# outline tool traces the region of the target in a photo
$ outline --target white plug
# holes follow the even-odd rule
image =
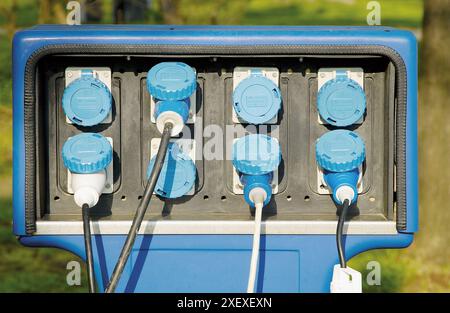
[[[330,285],[330,289],[331,293],[362,293],[362,277],[361,273],[349,267],[343,268],[339,264],[335,264],[333,270],[333,277]]]
[[[71,173],[71,183],[72,189],[74,193],[74,199],[76,203],[80,208],[84,204],[88,204],[90,208],[96,205],[105,187],[106,181],[106,170],[102,170],[94,173],[85,174]]]
[[[336,198],[341,202],[339,203],[344,203],[345,199],[349,201],[349,205],[351,204],[355,196],[355,194],[354,189],[349,186],[345,185],[338,188],[335,193],[336,194]]]
[[[259,187],[255,187],[257,188],[253,188],[249,193],[249,198],[255,205],[258,203],[259,203],[263,204],[267,197],[267,193],[266,192],[263,188]]]
[[[172,125],[171,136],[177,136],[183,129],[185,124],[184,123],[182,116],[176,112],[172,111],[166,111],[161,113],[160,113],[156,119],[156,124],[157,128],[160,133],[163,133],[164,129],[166,123],[171,123]]]

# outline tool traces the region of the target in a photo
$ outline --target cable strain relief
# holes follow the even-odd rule
[[[349,205],[354,201],[355,197],[355,193],[354,188],[348,185],[342,185],[335,190],[335,197],[339,202],[340,200],[340,204],[343,204],[345,200],[348,200],[349,201]]]
[[[249,193],[249,198],[255,205],[258,203],[264,204],[268,196],[266,191],[263,188],[259,187],[254,187]]]
[[[156,124],[158,131],[162,134],[167,123],[168,123],[172,124],[171,131],[171,136],[177,136],[183,129],[185,124],[183,119],[181,115],[173,111],[166,111],[159,114],[159,115],[156,120]]]
[[[89,207],[90,208],[96,205],[99,199],[99,194],[94,188],[88,187],[84,187],[77,189],[74,195],[74,200],[76,204],[80,207],[83,207],[83,205],[88,205]]]

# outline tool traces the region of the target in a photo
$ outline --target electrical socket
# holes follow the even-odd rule
[[[185,154],[189,156],[194,163],[195,165],[196,161],[196,143],[195,139],[172,138],[170,141],[171,143],[175,143],[179,146],[181,151]],[[153,138],[150,143],[150,159],[152,159],[157,153],[160,145],[161,139],[162,138]],[[194,195],[195,191],[195,183],[191,190],[187,193],[184,195]]]
[[[270,80],[279,88],[279,72],[278,68],[270,67],[235,67],[233,70],[233,92],[240,82],[247,78],[251,75],[252,70],[256,70],[261,72],[263,76]],[[236,113],[233,105],[232,114],[232,120],[234,124],[247,123],[242,121]],[[277,115],[265,124],[277,124],[278,118],[278,113]]]
[[[112,94],[112,87],[111,69],[107,67],[69,67],[65,69],[65,88],[71,83],[77,79],[81,77],[81,70],[92,70],[94,77],[98,79],[104,83]],[[107,124],[112,123],[112,109],[107,116],[100,124]],[[73,124],[67,116],[66,117],[66,123]]]

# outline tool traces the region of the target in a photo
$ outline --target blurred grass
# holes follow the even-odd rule
[[[10,177],[12,174],[12,111],[11,107],[0,106],[0,164],[0,177]]]
[[[17,9],[16,14],[18,27],[27,27],[34,24],[31,23],[35,23],[38,19],[38,12],[39,12],[37,4],[39,2],[35,0],[17,0]],[[9,7],[13,1],[9,0],[1,0],[1,5],[4,7]],[[4,25],[6,21],[4,16],[0,14],[0,25]]]
[[[12,108],[7,106],[0,106],[0,211],[0,263],[0,292],[80,292],[87,291],[87,285],[84,270],[84,264],[82,260],[68,252],[51,248],[31,248],[21,246],[16,238],[12,233],[12,210],[11,187],[12,157]],[[80,262],[82,270],[82,286],[68,286],[66,282],[66,276],[68,272],[66,268],[67,263],[73,260]]]
[[[0,33],[0,64],[2,65],[0,68],[0,108],[6,106],[12,106],[12,91],[11,68],[11,45],[6,35]],[[1,166],[2,164],[0,160],[0,176],[2,170]]]
[[[49,248],[31,248],[21,246],[16,238],[11,234],[12,227],[11,223],[12,217],[12,201],[10,197],[0,197],[0,254],[2,257],[0,261],[0,292],[82,292],[86,291],[86,277],[85,277],[83,261],[77,257],[65,251]],[[67,263],[73,260],[79,261],[82,266],[82,282],[81,286],[69,286],[66,282],[66,276],[68,272],[66,268]]]
[[[363,279],[363,291],[366,292],[376,293],[393,292],[399,292],[403,291],[406,282],[407,282],[414,270],[414,267],[410,259],[404,257],[405,251],[403,250],[395,250],[387,249],[385,250],[374,250],[363,253],[353,258],[349,262],[349,266],[361,272]],[[368,285],[366,278],[371,269],[367,269],[367,264],[372,261],[380,263],[381,275],[380,285]]]
[[[12,207],[11,196],[12,150],[11,69],[11,46],[6,34],[1,31],[5,22],[4,17],[0,15],[0,91],[0,256],[0,292],[78,292],[87,290],[83,262],[68,252],[55,249],[45,248],[34,249],[21,246],[11,232]],[[222,9],[216,20],[220,24],[235,24],[237,19],[229,18],[237,13],[241,16],[240,24],[257,25],[366,25],[366,0],[325,0],[321,1],[301,0],[249,0],[244,12],[232,12],[241,8],[237,6],[232,6],[226,11]],[[442,268],[434,268],[420,263],[408,250],[376,250],[363,253],[350,260],[349,265],[363,273],[363,278],[369,273],[366,268],[368,261],[378,261],[381,266],[381,286],[368,286],[364,279],[364,292],[450,291],[450,266]],[[422,0],[381,0],[382,25],[416,29],[420,28],[422,17]],[[193,0],[183,0],[184,23],[206,24],[210,22],[211,9],[214,5],[200,5]],[[18,0],[17,22],[19,28],[32,26],[38,22],[37,0]],[[83,280],[82,287],[71,287],[66,284],[66,263],[72,260],[81,261],[83,272]],[[103,23],[112,23],[112,1],[103,1]],[[159,22],[158,18],[149,17],[149,22]],[[11,0],[1,0],[3,4]]]
[[[244,24],[288,25],[366,25],[366,17],[369,11],[366,8],[368,1],[364,0],[342,1],[331,0],[325,1],[303,1],[287,0],[281,1],[259,0],[253,0],[251,1],[244,17]],[[421,27],[422,13],[422,0],[383,0],[378,1],[381,5],[381,23],[386,26],[416,28]]]

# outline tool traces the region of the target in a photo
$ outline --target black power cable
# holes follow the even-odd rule
[[[346,268],[347,266],[346,264],[345,251],[343,247],[343,230],[344,224],[346,217],[350,204],[349,200],[347,198],[343,203],[342,210],[339,216],[336,233],[336,239],[337,247],[339,258],[339,260],[341,268]]]
[[[84,235],[85,249],[87,269],[88,276],[89,292],[94,294],[96,290],[95,285],[95,281],[93,265],[93,257],[91,239],[90,223],[89,210],[90,209],[88,204],[82,204],[82,213],[83,225]]]
[[[138,206],[128,234],[120,255],[110,279],[109,283],[105,291],[107,293],[111,293],[115,291],[117,285],[127,261],[130,253],[135,241],[148,206],[150,202],[153,192],[161,171],[165,158],[173,125],[170,123],[166,123],[162,134],[161,141],[152,171],[148,179],[143,196]]]

